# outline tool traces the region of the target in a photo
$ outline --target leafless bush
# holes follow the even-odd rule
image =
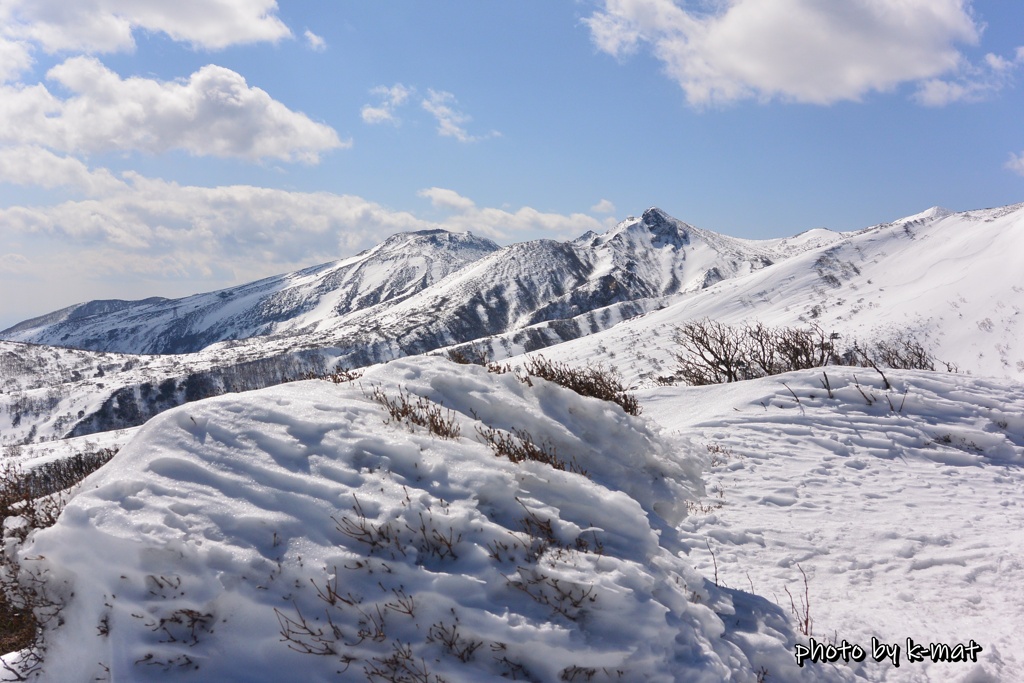
[[[488,364],[487,355],[481,350],[469,347],[462,349],[450,349],[447,353],[448,360],[460,364],[470,364],[484,366]]]
[[[827,332],[816,324],[806,328],[791,328],[785,327],[774,330],[774,336],[779,356],[783,359],[778,372],[764,374],[777,374],[794,370],[809,369],[840,363],[841,359],[835,345],[840,336],[834,332]],[[749,334],[750,327],[747,328]]]
[[[423,657],[417,661],[413,654],[411,645],[395,641],[391,644],[393,649],[390,656],[386,657],[373,658],[363,669],[368,681],[372,683],[379,681],[383,683],[445,683],[445,679],[430,672]]]
[[[540,604],[551,608],[552,616],[560,615],[572,621],[577,621],[582,617],[585,606],[597,600],[593,586],[587,586],[553,577],[534,567],[519,567],[518,575],[507,579],[509,586],[523,592]]]
[[[461,433],[461,427],[455,419],[455,413],[449,410],[445,413],[439,405],[422,396],[413,397],[400,388],[397,398],[388,395],[381,386],[375,386],[370,397],[383,405],[393,419],[427,428],[428,432],[442,438],[451,439],[458,439]]]
[[[392,521],[377,523],[370,521],[357,497],[353,494],[354,502],[352,509],[354,514],[331,518],[335,521],[337,530],[346,536],[366,546],[368,554],[388,557],[395,559],[408,556],[409,548],[415,548],[417,555],[417,563],[422,564],[425,559],[433,556],[442,561],[459,558],[456,548],[462,539],[461,533],[456,533],[452,524],[445,526],[437,521],[432,512],[418,514],[418,524],[414,525]]]
[[[0,524],[11,517],[20,521],[7,525],[10,532],[9,542],[22,543],[32,530],[51,527],[56,521],[71,495],[67,491],[111,459],[116,452],[112,449],[102,449],[51,462],[27,471],[14,461],[8,461],[0,470]],[[41,666],[44,649],[44,632],[50,624],[59,621],[64,602],[53,595],[47,584],[47,577],[39,571],[24,568],[17,560],[14,552],[2,552],[0,556],[0,645],[4,652],[22,652],[18,664],[3,663],[2,668],[19,680],[24,680]]]
[[[857,342],[844,348],[838,346],[839,334],[814,325],[804,328],[786,327],[772,328],[758,322],[739,327],[704,319],[686,323],[676,328],[674,339],[681,350],[674,354],[677,361],[677,377],[692,385],[705,385],[739,381],[794,371],[834,365],[870,367],[881,373],[881,368],[935,370],[935,360],[909,332],[898,332],[865,345]],[[671,378],[661,378],[664,383]]]
[[[888,337],[876,341],[863,351],[877,365],[894,369],[926,370],[935,371],[935,359],[919,341],[907,332],[897,332]]]
[[[683,351],[674,355],[679,363],[678,372],[687,383],[697,386],[739,381],[750,378],[750,357],[745,336],[743,332],[719,322],[707,319],[700,321],[691,321],[677,328],[673,339]]]
[[[477,430],[480,440],[491,447],[496,456],[504,457],[515,463],[526,461],[532,461],[544,463],[559,471],[567,471],[588,477],[587,471],[579,465],[573,455],[567,463],[558,457],[555,447],[549,442],[536,443],[533,438],[526,430],[514,428],[510,432],[488,427],[477,426]]]
[[[472,659],[476,651],[483,645],[483,641],[459,634],[459,623],[449,624],[441,620],[431,626],[426,638],[428,642],[435,642],[441,645],[446,653],[465,663]]]
[[[553,382],[584,396],[597,398],[618,404],[629,415],[639,415],[642,410],[636,397],[628,393],[620,378],[613,371],[597,366],[579,368],[549,360],[541,356],[533,356],[523,368],[529,377],[537,377]]]
[[[810,615],[809,582],[806,573],[798,563],[797,566],[803,578],[804,591],[800,601],[800,608],[798,609],[795,601],[787,586],[784,588],[791,601],[791,611],[794,617],[797,619],[799,632],[806,636],[812,636],[813,620]]]
[[[360,371],[350,369],[346,367],[340,367],[333,371],[316,373],[314,372],[307,372],[300,377],[301,380],[320,380],[329,381],[336,384],[349,383],[357,380],[363,375]]]
[[[393,559],[406,555],[405,545],[401,537],[400,528],[390,521],[378,524],[369,520],[366,515],[358,498],[353,493],[354,503],[352,507],[354,516],[345,515],[340,518],[332,517],[336,524],[337,530],[346,536],[367,546],[367,553],[373,555],[387,554]]]

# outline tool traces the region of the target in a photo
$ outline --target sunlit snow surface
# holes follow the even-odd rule
[[[872,663],[870,653],[858,673],[872,681],[1024,681],[1020,641],[1024,624],[1024,385],[944,373],[885,371],[893,390],[885,392],[882,378],[871,369],[830,368],[713,387],[665,387],[640,394],[647,414],[706,451],[711,447],[705,507],[681,524],[682,536],[693,549],[691,560],[706,577],[717,564],[721,584],[757,592],[790,607],[789,589],[799,610],[805,586],[799,568],[807,572],[814,634],[821,640],[845,640],[868,648],[872,638],[902,646],[900,668]],[[984,648],[976,663],[906,662],[906,638],[918,643],[968,643],[972,638]],[[822,385],[827,377],[834,399]]]
[[[224,681],[367,680],[367,673],[402,665],[453,681],[502,680],[502,676],[554,681],[579,669],[593,680],[707,681],[754,680],[765,670],[777,680],[847,680],[851,673],[825,666],[797,668],[792,653],[795,636],[784,610],[765,598],[719,587],[696,571],[676,528],[686,517],[687,502],[704,494],[700,479],[706,456],[666,435],[652,422],[628,416],[617,407],[535,379],[531,387],[509,375],[435,359],[419,358],[372,369],[356,385],[309,381],[187,405],[151,420],[111,463],[87,481],[54,528],[39,532],[21,553],[26,570],[50,572],[51,589],[65,598],[64,625],[49,635],[44,681],[169,680]],[[376,385],[429,397],[454,411],[463,436],[449,441],[394,420],[368,395]],[[588,470],[589,478],[533,462],[512,464],[478,441],[476,427],[524,430]]]

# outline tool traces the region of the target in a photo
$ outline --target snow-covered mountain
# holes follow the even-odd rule
[[[467,344],[497,360],[540,349],[555,359],[599,361],[620,371],[632,383],[646,383],[672,371],[675,327],[684,321],[707,317],[737,324],[756,319],[771,325],[816,324],[862,340],[892,329],[912,332],[938,357],[965,372],[1020,378],[1024,375],[1024,331],[1021,327],[1024,293],[1014,255],[1024,251],[1024,205],[960,213],[934,210],[846,235],[819,229],[786,239],[762,241],[738,240],[699,229],[652,209],[602,235],[588,234],[570,242],[536,241],[500,248],[484,240],[441,232],[402,234],[355,258],[237,288],[231,296],[197,295],[195,320],[211,323],[189,329],[224,335],[230,319],[232,334],[266,324],[277,333],[216,343],[195,354],[93,357],[45,346],[5,346],[11,371],[0,379],[0,437],[6,444],[134,426],[175,404],[221,393],[255,389],[341,366],[360,367]],[[165,343],[171,302],[157,302],[35,328],[49,335],[75,326],[94,338],[133,339],[148,347]],[[134,333],[124,314],[143,320],[150,309],[162,311]]]
[[[1024,280],[1021,276],[1024,250],[1024,204],[957,213],[936,209],[846,235],[842,239],[795,255],[772,266],[673,298],[659,309],[590,334],[589,316],[541,325],[476,343],[484,351],[501,359],[544,346],[553,358],[569,359],[588,358],[619,368],[631,382],[643,382],[668,373],[673,363],[673,331],[684,322],[707,318],[738,326],[754,319],[773,326],[801,326],[813,323],[861,343],[896,332],[910,333],[942,361],[963,372],[1024,380]]]
[[[217,342],[261,337],[257,344],[281,338],[289,348],[353,344],[353,335],[384,344],[354,361],[364,364],[519,329],[540,322],[567,318],[613,304],[628,304],[629,315],[646,310],[649,299],[700,289],[721,280],[757,270],[818,243],[839,239],[838,234],[818,230],[812,238],[758,242],[734,239],[690,226],[652,208],[639,219],[631,218],[604,235],[589,233],[567,243],[541,239],[500,248],[488,239],[437,230],[396,235],[356,257],[224,290],[178,299],[149,299],[137,302],[94,301],[26,321],[0,332],[0,339],[124,353],[155,354],[196,352]]]
[[[141,354],[190,353],[220,341],[271,335],[290,336],[339,325],[350,313],[385,302],[401,301],[500,247],[491,241],[468,234],[432,230],[394,235],[375,247],[351,258],[223,290],[179,299],[152,298],[139,301],[92,301],[28,320],[0,332],[2,339],[102,351]]]
[[[303,344],[317,348],[331,346],[342,349],[341,361],[350,366],[363,366],[496,335],[513,333],[544,321],[556,325],[575,316],[589,316],[590,330],[600,329],[663,304],[665,297],[697,291],[721,280],[757,271],[819,243],[830,243],[842,236],[828,231],[788,242],[740,240],[697,229],[652,207],[640,219],[630,218],[602,236],[590,232],[568,243],[543,240],[514,244],[483,258],[401,302],[363,310],[347,319],[345,326],[304,336]],[[590,312],[615,307],[615,315],[593,316]]]

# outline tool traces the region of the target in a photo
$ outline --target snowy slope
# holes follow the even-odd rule
[[[18,324],[0,333],[5,339],[45,344],[56,344],[86,349],[144,354],[191,353],[219,341],[269,335],[291,335],[337,325],[349,314],[382,302],[402,300],[471,262],[499,248],[488,239],[440,230],[399,234],[354,257],[220,291],[178,299],[151,299],[135,302],[90,302]]]
[[[140,379],[140,366],[147,366],[147,359],[143,357],[91,352],[47,346],[0,341],[0,446],[4,446],[61,437],[67,434],[80,418],[98,409],[106,398],[119,387]]]
[[[842,334],[845,339],[867,341],[895,330],[905,330],[916,336],[939,360],[950,362],[962,372],[1024,379],[1024,280],[1021,276],[1024,250],[1024,204],[1002,208],[958,213],[934,210],[853,234],[831,245],[809,250],[772,266],[672,300],[666,307],[578,340],[550,348],[545,354],[560,359],[591,359],[615,366],[632,382],[641,382],[671,372],[674,328],[685,321],[708,318],[735,325],[758,319],[766,324],[799,326],[813,323]],[[500,357],[528,350],[521,339],[536,337],[558,342],[557,330],[533,329],[530,337],[496,339],[489,347]]]
[[[868,648],[872,638],[901,647],[900,667],[868,657],[858,672],[872,681],[1024,681],[1024,660],[1018,643],[1024,630],[1024,534],[1024,387],[1019,383],[931,372],[887,372],[895,390],[884,392],[880,377],[871,370],[831,367],[827,372],[834,399],[822,387],[823,372],[810,371],[710,387],[662,387],[640,393],[645,412],[697,449],[712,453],[704,504],[680,526],[692,549],[691,559],[706,576],[716,567],[722,584],[771,596],[789,610],[788,588],[799,610],[804,588],[800,568],[807,573],[813,632],[818,640],[844,640]],[[984,648],[976,663],[908,662],[907,637],[920,644],[976,642]]]
[[[481,368],[421,357],[369,370],[357,386],[311,381],[203,401],[164,414],[146,425],[112,462],[87,480],[54,527],[38,532],[21,552],[23,571],[47,574],[49,596],[63,602],[63,624],[48,634],[43,680],[70,683],[93,680],[269,681],[302,680],[434,680],[755,681],[767,673],[775,680],[852,680],[850,672],[825,666],[798,668],[791,653],[795,638],[782,610],[763,598],[718,586],[694,571],[674,528],[686,516],[686,501],[700,494],[701,458],[666,438],[654,424],[538,379],[528,386],[510,374],[492,375]],[[565,458],[573,455],[589,476],[497,457],[476,435],[485,428],[523,429]],[[371,387],[443,403],[463,432],[453,441],[388,418]]]

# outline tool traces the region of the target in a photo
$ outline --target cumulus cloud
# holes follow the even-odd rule
[[[513,212],[503,209],[478,207],[475,202],[451,189],[433,187],[419,191],[418,195],[430,199],[434,207],[448,210],[453,213],[442,222],[441,227],[452,231],[465,232],[469,231],[501,240],[527,235],[566,239],[573,238],[589,230],[600,230],[603,226],[594,218],[583,213],[563,214],[542,212],[530,207],[523,207]]]
[[[1005,165],[1006,168],[1020,175],[1024,176],[1024,151],[1019,154],[1010,153],[1010,158]]]
[[[603,227],[590,215],[545,213],[527,206],[514,211],[482,207],[448,188],[428,188],[419,194],[450,213],[440,221],[427,220],[409,212],[394,210],[357,196],[318,192],[299,192],[242,185],[207,187],[183,185],[127,172],[117,179],[104,169],[82,168],[43,149],[33,163],[50,164],[62,172],[69,183],[93,184],[95,195],[50,206],[14,206],[0,209],[0,253],[22,253],[17,244],[30,241],[36,254],[28,261],[10,257],[5,263],[8,271],[21,267],[26,277],[45,278],[60,271],[62,282],[92,283],[93,291],[80,290],[82,299],[110,295],[114,282],[158,282],[148,292],[169,295],[202,281],[209,288],[227,286],[351,255],[394,233],[435,228],[486,235],[498,239],[522,239],[542,236],[568,238]],[[1,170],[10,156],[0,156]]]
[[[125,183],[116,177],[107,169],[92,170],[81,160],[65,156],[60,156],[46,149],[36,146],[18,146],[14,147],[0,147],[0,181],[23,186],[35,186],[49,189],[61,187],[74,189],[90,196],[105,195],[125,189]]]
[[[501,135],[496,131],[492,131],[486,135],[481,136],[471,135],[464,126],[471,121],[471,117],[456,108],[459,104],[451,92],[428,89],[427,96],[421,102],[422,107],[436,119],[438,126],[438,134],[444,137],[452,137],[462,143],[475,142],[490,137],[496,137]]]
[[[609,200],[605,199],[601,199],[598,203],[592,206],[590,210],[595,213],[611,214],[616,211],[615,205]]]
[[[317,52],[322,52],[326,50],[326,41],[320,36],[307,29],[304,33],[304,37],[306,38],[307,44],[311,49]]]
[[[972,65],[964,60],[954,77],[943,79],[929,79],[921,83],[913,98],[922,105],[936,107],[944,106],[956,102],[975,102],[985,100],[1009,85],[1012,81],[1014,72],[1024,63],[1024,48],[1018,48],[1013,58],[1009,59],[990,53],[986,55],[981,65]]]
[[[316,163],[323,152],[352,144],[341,140],[332,128],[291,110],[259,88],[249,86],[240,74],[219,66],[207,65],[183,81],[162,81],[137,77],[123,79],[92,57],[79,56],[69,59],[49,70],[47,77],[71,93],[65,100],[53,94],[43,84],[0,86],[0,142],[44,146],[60,152],[85,153],[118,150],[137,150],[156,153],[182,148],[197,156],[208,155],[256,160],[265,158]]]
[[[22,234],[49,241],[57,254],[71,251],[81,256],[81,268],[95,267],[102,273],[155,275],[162,272],[166,277],[208,277],[220,268],[232,277],[245,279],[346,255],[375,244],[383,235],[435,226],[406,212],[396,212],[359,197],[321,192],[296,192],[241,185],[216,187],[186,186],[127,173],[123,187],[104,196],[43,207],[18,206],[0,209],[0,220],[10,234]]]
[[[397,125],[401,121],[395,116],[395,111],[406,102],[414,90],[399,83],[390,87],[379,86],[372,89],[370,93],[378,97],[379,103],[376,107],[369,104],[362,106],[361,115],[363,121],[368,124],[391,123]]]
[[[845,2],[822,2],[818,0],[724,0],[697,4],[700,9],[686,9],[675,0],[603,0],[602,7],[585,20],[598,49],[620,58],[646,46],[663,65],[666,74],[681,86],[689,103],[696,106],[726,103],[746,98],[773,99],[820,104],[859,99],[871,91],[888,91],[903,83],[936,78],[956,71],[964,60],[955,45],[976,43],[980,34],[965,0],[849,0]]]
[[[30,52],[30,46],[23,41],[6,39],[0,35],[0,83],[5,83],[16,78],[30,67],[33,62]]]
[[[219,49],[232,45],[267,41],[274,42],[291,35],[290,29],[276,16],[277,6],[276,0],[177,0],[171,2],[120,0],[4,0],[0,10],[7,34],[39,44],[46,51],[112,52],[130,50],[135,46],[133,32],[138,29],[154,33],[162,33],[177,41],[188,43],[198,48]]]
[[[428,198],[434,207],[462,212],[466,212],[475,208],[475,203],[470,199],[462,196],[453,190],[435,187],[420,190],[417,194],[422,197]]]

